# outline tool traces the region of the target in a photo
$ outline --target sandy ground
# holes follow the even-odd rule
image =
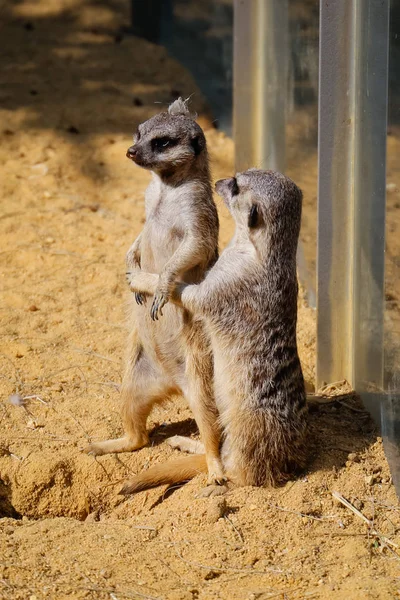
[[[190,76],[160,48],[138,39],[121,39],[114,34],[127,17],[123,0],[106,3],[41,1],[2,4],[1,78],[9,84],[0,90],[1,308],[0,394],[0,535],[0,598],[27,600],[82,598],[121,600],[126,598],[255,600],[259,598],[386,599],[400,596],[398,551],[372,532],[362,520],[333,500],[332,491],[340,492],[373,521],[375,529],[400,545],[400,511],[379,437],[371,421],[357,401],[351,398],[311,408],[310,461],[304,476],[277,490],[246,488],[230,491],[225,500],[195,498],[206,481],[202,475],[180,489],[154,490],[126,499],[116,495],[124,478],[174,454],[163,442],[167,436],[178,433],[197,435],[191,413],[181,398],[155,410],[150,419],[152,446],[136,453],[93,458],[79,452],[89,439],[102,439],[120,435],[119,391],[126,334],[124,254],[143,224],[143,193],[150,177],[124,157],[136,124],[155,113],[178,93],[193,95],[193,105],[206,129],[215,179],[233,172],[233,143],[210,126],[205,104]],[[300,297],[298,334],[300,353],[309,390],[313,387],[315,352],[314,314]],[[218,201],[221,217],[221,247],[232,234],[232,222]],[[9,395],[17,393],[28,398],[24,407],[10,404]]]

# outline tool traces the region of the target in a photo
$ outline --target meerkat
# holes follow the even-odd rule
[[[213,365],[211,352],[201,319],[169,302],[171,294],[176,282],[199,283],[218,257],[218,242],[219,224],[217,210],[213,199],[206,142],[203,131],[191,116],[185,102],[180,98],[170,105],[168,112],[163,112],[140,124],[134,137],[134,144],[127,150],[127,157],[137,165],[152,172],[152,179],[145,193],[145,206],[146,218],[144,228],[127,253],[128,274],[133,275],[143,270],[158,273],[153,303],[150,314],[141,293],[136,293],[131,303],[131,318],[126,367],[122,385],[122,412],[125,434],[122,438],[92,443],[85,451],[94,455],[138,450],[149,443],[146,421],[153,405],[180,393],[186,398],[192,410],[205,446],[210,480],[220,481],[224,477],[219,453],[220,437],[215,421],[217,413],[212,389]],[[164,319],[158,319],[164,309]]]
[[[284,482],[297,470],[304,467],[306,458],[306,439],[307,414],[304,381],[297,349],[296,333],[298,288],[296,262],[296,252],[300,228],[302,197],[300,189],[288,178],[276,172],[251,169],[234,177],[218,181],[215,189],[223,199],[235,220],[236,228],[234,238],[200,284],[179,284],[173,293],[173,300],[190,312],[203,318],[211,344],[214,362],[214,393],[219,415],[215,425],[222,428],[222,461],[228,479],[237,485],[274,486]],[[120,493],[129,494],[164,483],[171,484],[187,479],[191,468],[195,473],[206,469],[205,459],[202,455],[182,458],[150,468],[124,485]],[[140,273],[131,279],[132,290],[152,295],[157,285],[157,278],[152,274]],[[171,441],[173,446],[195,452],[202,449],[201,444],[176,435]]]

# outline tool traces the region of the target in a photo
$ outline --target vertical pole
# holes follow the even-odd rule
[[[319,145],[317,307],[317,387],[323,383],[346,379],[360,392],[383,387],[384,240],[385,216],[386,142],[388,77],[389,0],[325,0],[321,2],[320,25]]]
[[[289,53],[288,20],[288,0],[234,0],[234,100],[233,105],[234,136],[236,144],[236,169],[241,170],[251,167],[269,168],[283,171],[285,167],[285,109],[287,101]]]

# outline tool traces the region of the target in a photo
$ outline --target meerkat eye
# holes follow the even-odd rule
[[[140,132],[138,129],[135,134],[134,139],[135,143],[139,141],[141,136],[140,133]]]
[[[254,204],[253,204],[250,209],[248,217],[248,227],[251,228],[255,228],[258,224],[259,216],[258,211],[258,207]]]
[[[157,138],[153,139],[151,143],[152,147],[152,150],[158,152],[162,152],[174,146],[178,143],[178,140],[168,137],[160,137],[162,138]]]

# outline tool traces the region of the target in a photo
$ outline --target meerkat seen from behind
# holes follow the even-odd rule
[[[215,188],[227,205],[236,222],[236,231],[231,242],[199,285],[179,284],[174,292],[172,299],[191,312],[203,318],[210,338],[214,361],[214,392],[219,414],[218,424],[222,427],[222,460],[228,478],[238,485],[275,485],[283,482],[297,469],[304,467],[306,458],[306,399],[302,371],[297,350],[296,334],[298,289],[296,263],[296,252],[300,228],[302,195],[298,187],[288,178],[277,172],[252,169],[231,178],[218,181]],[[180,470],[185,463],[200,457],[188,457],[153,467],[124,485],[123,493],[131,493],[162,483],[174,483],[182,480]],[[153,294],[158,279],[151,274],[142,273],[132,278],[132,290]],[[183,438],[171,439],[174,445],[190,451],[194,443]]]
[[[216,410],[212,387],[213,363],[209,344],[205,336],[202,321],[168,301],[176,282],[199,283],[218,257],[218,216],[212,193],[205,136],[201,128],[192,118],[184,101],[180,98],[170,106],[168,111],[156,115],[139,126],[134,138],[134,145],[128,149],[127,156],[139,166],[152,171],[152,179],[145,193],[146,222],[142,231],[127,254],[127,266],[131,275],[142,270],[158,273],[153,304],[150,312],[142,295],[136,293],[131,308],[131,319],[126,370],[122,386],[122,413],[125,429],[124,438],[92,443],[86,451],[96,455],[136,450],[148,444],[149,438],[145,423],[153,405],[181,392],[189,402],[205,445],[210,479],[218,481],[224,478],[219,455],[220,439],[218,430],[215,426]],[[164,309],[164,317],[157,320]]]

